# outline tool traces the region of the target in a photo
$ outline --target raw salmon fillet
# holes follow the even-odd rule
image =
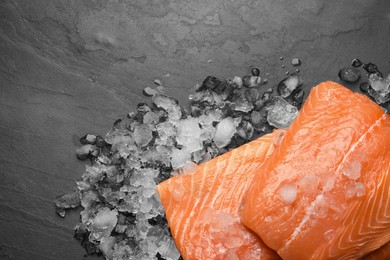
[[[194,171],[168,179],[157,186],[157,190],[166,213],[166,217],[174,240],[184,260],[235,259],[280,259],[275,252],[271,250],[253,233],[242,225],[239,212],[243,196],[255,173],[255,169],[271,154],[274,146],[272,142],[277,142],[283,130],[267,135],[224,154],[198,166]]]
[[[282,258],[298,260],[303,259],[356,259],[382,246],[390,240],[390,118],[379,106],[363,95],[355,93],[336,83],[327,81],[312,89],[310,94],[299,114],[285,134],[279,145],[264,164],[260,166],[245,196],[242,217],[243,223],[257,234],[268,246],[277,251]]]
[[[390,258],[390,243],[388,243],[386,244],[380,248],[372,252],[368,255],[362,258],[362,260],[389,260]]]

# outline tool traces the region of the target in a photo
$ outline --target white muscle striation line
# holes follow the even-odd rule
[[[190,216],[186,219],[182,233],[183,233],[183,235],[181,241],[181,243],[183,243],[184,237],[187,231],[188,225],[190,221],[193,218]],[[205,186],[206,174],[203,174],[202,179],[202,180],[201,188],[200,193],[204,186]],[[200,200],[198,199],[194,205],[192,209],[194,209],[193,210],[197,208]],[[207,162],[204,167],[203,171],[207,171],[208,166]],[[213,176],[212,184],[214,184],[216,177],[215,177],[216,175]],[[196,218],[194,223],[196,223],[196,221],[199,217],[200,213],[198,213],[198,215]],[[200,209],[203,208],[204,204],[205,203],[201,203],[203,204],[199,207]],[[208,200],[204,200],[203,202],[204,202]],[[206,180],[209,181],[211,180]],[[191,179],[193,179],[192,177]],[[193,191],[193,188],[192,189]]]
[[[228,159],[229,160],[224,160],[225,162],[225,167],[223,166],[218,166],[217,164],[218,174],[219,174],[220,169],[223,168],[223,171],[226,171],[229,167],[231,160],[232,162],[231,158],[233,158],[237,155],[234,154],[236,153],[234,149],[231,153],[231,154]],[[214,197],[210,203],[210,206],[213,207],[215,203],[215,202],[220,195],[220,194],[222,191],[222,185],[219,185],[217,189],[216,193]],[[226,165],[226,161],[228,162]],[[230,182],[232,181],[231,179]]]
[[[247,170],[248,170],[248,164],[246,163],[241,163],[235,168],[239,168],[241,167],[245,168],[245,172],[241,173],[241,175],[245,175]],[[246,146],[246,148],[239,156],[243,157],[241,158],[246,158],[247,156],[248,150],[252,150],[247,147],[249,146]],[[243,176],[233,176],[231,180],[227,186],[228,191],[230,189],[228,188],[232,185],[231,184],[235,179],[237,177],[241,178]],[[235,186],[234,188],[233,186],[233,191],[231,193],[231,194],[236,195],[236,188],[238,186]],[[232,199],[230,199],[229,203],[228,208],[231,208],[231,204],[232,204],[234,200]],[[224,201],[226,200],[226,196],[228,194],[225,194],[225,195],[222,199],[222,201]],[[218,208],[221,210],[223,205],[222,203],[221,206]],[[244,176],[243,178],[245,178]]]
[[[187,210],[190,204],[191,203],[187,203],[186,207],[183,212],[182,210],[182,215],[180,219],[178,220],[178,224],[177,224],[175,232],[176,232],[177,235],[179,231],[179,229],[183,220],[183,216],[184,214]],[[190,178],[191,182],[191,191],[193,191],[193,178]],[[184,234],[183,232],[181,237],[184,238]],[[181,184],[182,182],[182,178],[180,178]],[[180,203],[182,203],[181,200]],[[180,207],[177,208],[180,209]],[[186,196],[185,194],[184,196]],[[177,209],[176,211],[178,211]],[[182,186],[183,188],[183,185]],[[182,244],[182,241],[181,242]]]

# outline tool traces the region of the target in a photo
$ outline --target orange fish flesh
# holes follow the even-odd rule
[[[273,142],[278,141],[279,135],[284,132],[280,131],[273,134],[269,134],[226,153],[196,167],[194,171],[173,177],[159,184],[157,190],[166,213],[166,217],[174,240],[184,260],[235,259],[280,259],[278,255],[267,247],[255,234],[242,225],[239,213],[243,195],[255,174],[255,169],[269,157],[274,147]]]
[[[258,167],[257,172],[245,196],[242,217],[243,223],[257,234],[268,246],[277,251],[283,259],[303,260],[314,259],[357,259],[387,243],[390,239],[390,117],[376,104],[367,97],[352,91],[336,83],[328,81],[320,84],[312,90],[299,114],[285,134],[279,145],[265,163]]]

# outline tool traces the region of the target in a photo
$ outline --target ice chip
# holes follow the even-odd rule
[[[116,241],[116,237],[110,236],[108,238],[104,238],[100,241],[99,248],[102,252],[104,255],[106,259],[110,259],[112,257],[113,251],[114,246]]]
[[[359,178],[361,174],[361,163],[357,161],[353,161],[344,168],[343,173],[344,175],[353,180],[355,180]]]
[[[293,121],[298,114],[298,109],[290,104],[285,100],[281,97],[275,97],[271,103],[267,108],[268,111],[267,116],[267,120],[269,124],[277,128],[287,128]]]
[[[203,158],[204,154],[206,153],[205,149],[202,149],[197,151],[192,153],[192,158],[195,163],[199,163]]]
[[[188,151],[184,149],[181,149],[173,148],[171,156],[171,164],[173,169],[177,169],[185,166],[187,162],[191,160],[191,153]]]
[[[235,76],[232,81],[232,82],[236,84],[239,88],[242,87],[243,83],[243,81],[241,77],[237,76]]]
[[[353,198],[355,196],[356,192],[355,184],[352,181],[351,183],[347,183],[346,187],[345,188],[345,194],[346,198]]]
[[[156,141],[156,143],[162,145],[166,145],[170,146],[173,145],[173,137],[176,136],[177,132],[177,128],[175,126],[172,122],[166,121],[167,122],[163,122],[156,125],[156,129],[158,133],[159,138]]]
[[[289,205],[293,203],[296,199],[297,195],[297,184],[295,183],[289,183],[284,185],[279,189],[278,193],[278,197],[284,204]]]
[[[159,120],[159,115],[152,111],[150,111],[146,113],[143,117],[143,122],[144,124],[148,124],[152,126],[153,124],[153,126],[157,124]]]
[[[178,144],[184,146],[185,149],[190,152],[194,152],[199,150],[203,147],[201,142],[200,139],[201,134],[201,130],[199,126],[199,120],[195,118],[186,118],[188,119],[181,120],[178,124],[178,134],[177,139],[176,139]]]
[[[325,175],[321,177],[321,183],[324,191],[329,191],[333,189],[335,182],[335,175],[333,174],[329,174],[331,175]]]
[[[100,209],[93,219],[92,219],[90,227],[91,233],[90,235],[93,241],[94,240],[100,241],[104,238],[108,238],[115,227],[117,223],[117,218],[118,212],[116,209],[112,210],[106,207]]]
[[[176,100],[170,97],[165,96],[165,95],[158,94],[153,96],[152,100],[154,104],[158,107],[163,109],[168,112],[168,117],[172,120],[176,121],[180,119],[182,115],[181,110],[181,108],[177,105],[178,103]]]
[[[249,112],[253,109],[253,105],[247,100],[243,98],[240,99],[235,101],[232,105],[233,110],[238,111],[244,112],[245,113]]]
[[[168,97],[164,95],[159,94],[154,96],[153,96],[152,100],[153,102],[156,106],[165,110],[167,110],[173,106],[176,106],[177,104],[177,102],[172,98]]]
[[[134,139],[136,143],[139,147],[144,147],[148,145],[152,139],[153,137],[151,129],[149,125],[147,124],[140,124],[135,126],[134,133],[133,132]]]
[[[375,73],[376,74],[371,74],[369,77],[369,83],[371,87],[372,88],[368,88],[368,91],[369,95],[373,97],[378,104],[382,104],[388,102],[390,99],[390,74],[385,78],[380,77],[379,75]]]
[[[365,195],[366,193],[366,188],[364,184],[359,182],[358,181],[355,185],[356,196],[359,197],[361,197]]]
[[[298,185],[304,193],[313,194],[317,191],[317,188],[320,183],[320,179],[317,175],[313,174],[308,174],[310,175],[304,175],[306,176],[302,177],[298,183]]]
[[[234,218],[228,213],[222,211],[214,210],[210,211],[210,212],[212,224],[210,226],[210,231],[213,232],[220,232],[226,229],[227,229],[234,224]]]
[[[291,74],[291,75],[284,79],[278,84],[277,88],[277,92],[284,98],[288,97],[292,94],[295,89],[297,89],[302,82],[302,81],[298,75],[296,74]]]
[[[109,211],[111,210],[107,208],[103,208],[99,210],[92,222],[92,225],[98,228],[102,228],[103,229],[112,227],[113,228],[117,223],[117,218],[118,212],[115,210]]]
[[[147,212],[151,211],[153,206],[149,203],[148,204],[148,200],[145,200],[142,204],[141,202],[140,211],[140,212],[145,213],[149,213]]]
[[[291,62],[292,65],[295,66],[300,66],[301,64],[301,63],[300,59],[296,58],[293,58]]]
[[[118,151],[121,157],[122,157],[126,158],[136,147],[133,146],[134,142],[134,139],[128,134],[119,134],[121,135],[116,135],[114,139],[113,140],[111,150],[114,152]]]
[[[180,254],[172,238],[168,236],[164,236],[162,239],[160,244],[158,248],[158,252],[160,253],[161,257],[167,260],[176,260],[180,258]]]
[[[62,217],[66,216],[65,215],[65,209],[75,208],[81,205],[80,196],[78,192],[72,192],[74,193],[65,194],[61,196],[58,196],[55,201],[56,209],[57,213]]]
[[[174,121],[175,121],[179,120],[182,116],[182,112],[180,107],[178,106],[174,106],[172,107],[167,110],[169,119],[173,120]]]
[[[237,124],[231,117],[227,117],[219,122],[216,127],[216,130],[214,134],[213,140],[218,148],[221,148],[226,146],[231,140],[237,129]]]

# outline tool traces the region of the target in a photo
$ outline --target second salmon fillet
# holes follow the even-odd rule
[[[242,218],[243,223],[261,237],[264,242],[286,260],[315,259],[356,259],[380,247],[390,240],[390,117],[376,104],[364,96],[353,92],[335,82],[325,82],[312,89],[310,94],[299,114],[287,131],[279,145],[265,163],[259,167],[244,199]]]

